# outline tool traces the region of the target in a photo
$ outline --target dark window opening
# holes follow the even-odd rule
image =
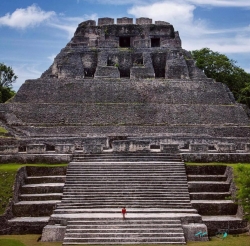
[[[107,66],[114,66],[115,64],[109,57],[107,61]]]
[[[143,65],[143,57],[141,56],[142,57],[135,58],[133,64],[133,65],[137,66],[135,65]]]
[[[130,69],[128,68],[119,68],[120,73],[120,77],[129,78],[130,78]]]
[[[94,77],[95,69],[88,68],[84,68],[84,78],[90,78]]]
[[[127,137],[125,136],[110,136],[109,138],[108,136],[109,147],[112,148],[112,145],[113,141],[118,140],[127,140]]]
[[[150,149],[160,149],[160,145],[150,145]]]
[[[55,147],[56,146],[52,145],[47,144],[46,147],[46,151],[55,151]]]
[[[151,38],[151,47],[160,47],[160,38]]]
[[[122,47],[130,47],[130,37],[120,37],[119,40],[119,46]]]
[[[26,152],[26,146],[19,146],[18,148],[18,152]]]

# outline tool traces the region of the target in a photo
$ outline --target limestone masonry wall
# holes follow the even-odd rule
[[[96,125],[98,126],[107,125],[143,125],[147,124],[151,125],[162,124],[213,124],[232,124],[245,125],[248,123],[248,119],[244,111],[240,106],[234,105],[207,105],[169,104],[159,104],[147,103],[141,104],[137,103],[133,104],[122,103],[96,104],[45,104],[16,104],[11,104],[11,108],[15,113],[16,116],[24,122],[32,124],[71,124]]]
[[[107,103],[153,103],[176,104],[200,104],[227,105],[235,102],[231,99],[226,86],[222,83],[214,82],[210,80],[198,80],[194,81],[188,80],[136,80],[120,79],[122,80],[100,79],[87,79],[79,81],[77,80],[37,79],[39,80],[28,80],[22,85],[17,95],[13,98],[12,102],[29,103]]]

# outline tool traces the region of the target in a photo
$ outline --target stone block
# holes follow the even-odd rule
[[[120,78],[120,73],[117,67],[113,66],[97,66],[96,72],[94,76],[96,78]]]
[[[75,151],[75,145],[73,144],[56,144],[55,147],[55,152],[58,153],[74,153]]]
[[[121,25],[126,24],[133,24],[133,18],[124,17],[122,18],[117,18],[117,24],[123,24]]]
[[[113,141],[112,145],[114,153],[115,152],[146,152],[150,151],[150,141],[146,141],[142,140],[139,141],[135,140],[116,140],[118,141]]]
[[[170,23],[169,22],[161,21],[155,21],[155,25],[169,25]]]
[[[132,67],[130,70],[130,77],[131,79],[144,78],[154,78],[155,76],[153,69],[152,70],[147,67],[142,66],[138,66],[136,67]]]
[[[103,151],[103,147],[101,144],[97,145],[99,144],[91,145],[93,144],[87,145],[89,144],[84,144],[83,147],[83,152],[86,154],[100,153]]]
[[[0,154],[13,154],[18,153],[18,147],[16,146],[0,146]]]
[[[245,146],[245,152],[250,152],[250,143],[246,143]]]
[[[218,143],[217,145],[216,143],[216,147],[215,145],[217,151],[219,152],[226,153],[230,152],[234,152],[236,151],[236,147],[235,144],[231,143]]]
[[[104,18],[99,18],[98,21],[98,26],[107,25],[113,25],[114,24],[114,20],[115,19],[106,17]]]
[[[136,24],[139,25],[143,25],[152,24],[152,19],[148,18],[140,17],[142,18],[137,18],[136,20]]]
[[[190,152],[207,152],[208,150],[208,145],[206,144],[190,144],[189,147]]]
[[[149,39],[140,39],[138,40],[134,40],[133,46],[136,48],[150,48],[151,46],[151,40]]]
[[[166,153],[178,153],[179,151],[179,144],[174,144],[160,143],[160,151]]]
[[[96,26],[96,21],[94,20],[89,20],[85,21],[79,24],[79,27],[84,26],[84,27],[89,26]]]
[[[208,241],[208,235],[207,226],[204,224],[195,223],[191,223],[189,224],[181,226],[183,227],[183,229],[186,242],[187,241]]]
[[[64,236],[66,231],[66,226],[56,225],[48,225],[43,228],[42,236],[41,241],[44,242],[53,242],[62,241],[64,240]]]
[[[27,153],[32,154],[41,154],[46,152],[46,145],[44,144],[29,144],[26,149]]]
[[[100,40],[98,44],[99,47],[106,48],[118,48],[119,46],[119,42],[115,40]]]

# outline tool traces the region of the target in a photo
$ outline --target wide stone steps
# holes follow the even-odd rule
[[[185,244],[185,240],[181,222],[181,218],[201,223],[201,217],[193,207],[190,201],[185,167],[179,155],[167,155],[163,153],[134,153],[126,155],[108,153],[104,154],[84,155],[82,154],[74,155],[73,160],[68,166],[65,184],[63,188],[63,194],[61,202],[57,204],[49,222],[59,224],[66,221],[67,225],[63,245],[98,244],[137,244],[141,243],[176,244]],[[124,205],[129,212],[126,219],[122,220],[121,209]],[[25,187],[27,190],[33,187]]]
[[[25,183],[27,184],[31,184],[48,183],[64,183],[66,178],[66,176],[65,175],[61,175],[59,176],[31,176],[26,178]]]
[[[24,194],[33,194],[40,193],[38,194],[45,193],[62,193],[63,191],[64,183],[44,183],[42,184],[31,184],[23,185],[21,188],[21,193]]]
[[[170,219],[148,218],[143,218],[139,219],[92,219],[74,220],[68,221],[67,229],[65,235],[63,245],[78,244],[108,244],[147,243],[163,243],[168,244],[172,243],[185,244],[184,234],[182,229],[181,224],[179,219],[175,219],[169,220]]]
[[[231,195],[231,193],[229,192],[191,192],[190,195],[190,199],[193,200],[218,200],[229,199]]]
[[[188,181],[203,181],[201,182],[206,181],[219,181],[217,182],[224,181],[224,183],[227,179],[227,176],[225,175],[188,175],[187,177]]]
[[[45,194],[39,193],[41,194],[23,194],[19,195],[19,200],[22,201],[36,201],[53,200],[61,200],[63,195],[63,193],[43,193]]]

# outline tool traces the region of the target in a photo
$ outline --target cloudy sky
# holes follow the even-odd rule
[[[55,56],[69,41],[73,35],[76,28],[79,23],[85,20],[93,19],[97,20],[100,17],[111,17],[116,19],[118,17],[150,17],[154,21],[161,20],[169,22],[174,25],[175,30],[179,31],[182,41],[183,49],[192,50],[208,47],[213,50],[227,55],[238,62],[238,65],[250,73],[250,0],[51,0],[47,1],[43,0],[0,0],[0,61],[12,67],[19,78],[13,86],[16,91],[26,79],[37,78],[51,65]]]

